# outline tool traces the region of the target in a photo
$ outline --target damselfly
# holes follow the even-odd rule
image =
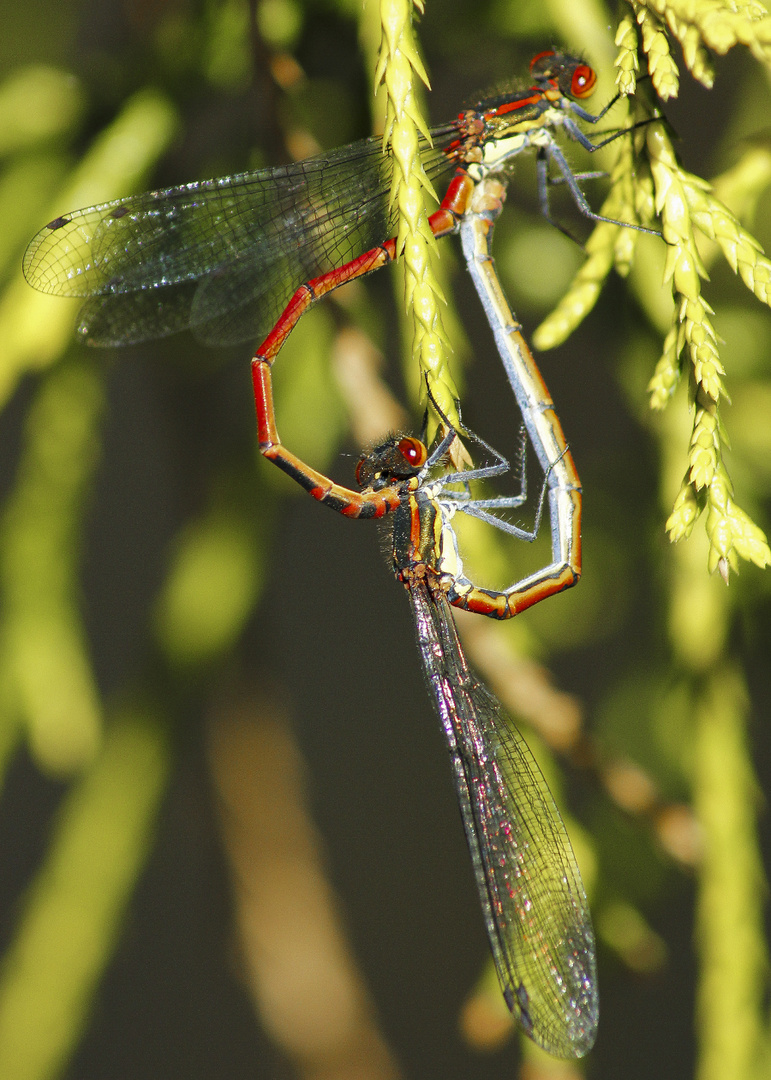
[[[382,151],[381,139],[372,138],[296,164],[179,186],[64,214],[50,222],[29,244],[23,263],[28,282],[43,292],[86,298],[77,329],[82,340],[94,345],[120,345],[145,341],[188,328],[209,345],[254,341],[270,330],[255,356],[271,362],[304,310],[320,296],[395,259],[395,212],[388,206],[393,159]],[[548,217],[549,163],[553,164],[583,214],[595,221],[609,221],[592,211],[554,136],[561,129],[591,152],[624,133],[616,131],[595,143],[579,128],[578,121],[596,124],[617,98],[594,116],[580,105],[595,89],[596,76],[592,68],[576,57],[547,50],[531,61],[532,87],[486,101],[431,131],[432,143],[423,142],[420,153],[428,177],[434,182],[456,170],[440,207],[429,220],[437,237],[455,231],[467,208],[476,183],[490,175],[503,175],[514,159],[531,147],[537,152],[540,205]]]
[[[360,462],[356,477],[372,492],[386,485],[398,489],[401,502],[391,518],[391,548],[396,576],[407,587],[426,681],[448,743],[456,789],[494,960],[506,1003],[533,1041],[560,1057],[581,1057],[594,1043],[598,1016],[594,939],[588,905],[572,848],[552,795],[528,747],[500,705],[471,672],[461,648],[448,601],[477,592],[463,573],[451,519],[458,510],[492,519],[496,499],[477,503],[452,488],[508,468],[500,456],[494,466],[429,479],[431,470],[441,462],[455,433],[451,429],[430,456],[418,440],[393,435]],[[500,499],[496,508],[512,506],[513,499]],[[490,448],[471,435],[486,451]],[[518,532],[526,540],[533,534]]]

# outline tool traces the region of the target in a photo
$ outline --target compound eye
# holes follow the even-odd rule
[[[585,64],[579,64],[575,69],[572,75],[570,92],[573,97],[578,98],[584,98],[589,96],[593,92],[596,81],[596,74],[590,66]]]
[[[425,462],[427,458],[427,450],[424,444],[420,440],[410,437],[406,437],[399,440],[397,447],[405,462],[409,466],[414,469],[419,469]]]

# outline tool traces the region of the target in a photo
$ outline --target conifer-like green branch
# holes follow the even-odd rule
[[[457,393],[446,361],[450,346],[442,324],[439,305],[446,302],[432,265],[438,254],[425,207],[425,195],[435,196],[420,159],[419,137],[430,140],[428,128],[421,115],[413,87],[413,72],[428,86],[428,79],[417,50],[412,29],[410,0],[381,0],[382,43],[376,73],[376,84],[385,83],[387,94],[387,107],[383,147],[389,145],[395,161],[391,199],[399,208],[397,254],[403,254],[405,270],[405,301],[407,310],[413,312],[415,330],[413,352],[421,371],[426,375],[433,397],[449,420],[459,423],[457,412]]]
[[[714,196],[708,183],[684,171],[677,161],[664,126],[656,123],[647,130],[647,146],[656,193],[656,207],[668,247],[664,281],[671,281],[675,300],[674,321],[665,342],[664,352],[649,386],[652,408],[659,409],[665,405],[679,379],[682,351],[687,345],[693,389],[694,421],[688,456],[688,472],[666,527],[673,541],[688,536],[701,509],[708,508],[706,527],[710,543],[708,563],[711,572],[718,568],[727,581],[729,571],[738,569],[738,558],[748,559],[762,567],[771,564],[771,550],[762,531],[734,501],[732,488],[723,460],[723,445],[728,442],[719,417],[719,401],[725,394],[723,378],[726,372],[719,358],[716,334],[711,319],[712,309],[701,295],[701,280],[708,277],[696,246],[696,230],[717,242],[730,265],[761,300],[768,302],[771,265],[759,245]]]
[[[702,281],[708,277],[697,243],[697,233],[716,243],[731,268],[762,303],[771,304],[771,263],[758,242],[715,195],[709,182],[685,171],[677,160],[665,124],[654,122],[621,140],[617,161],[611,175],[611,189],[600,213],[621,221],[659,222],[667,249],[663,283],[671,285],[674,301],[672,321],[649,387],[652,409],[663,409],[679,383],[684,368],[683,353],[688,357],[694,416],[685,477],[666,527],[672,541],[688,537],[699,514],[707,509],[706,528],[710,543],[709,571],[720,570],[725,579],[743,557],[762,567],[771,564],[771,550],[762,531],[736,503],[722,456],[728,440],[719,415],[720,398],[727,396],[711,306],[702,295]],[[678,95],[678,78],[669,43],[670,34],[680,42],[687,67],[704,85],[711,86],[713,77],[707,49],[720,53],[741,42],[766,63],[771,62],[771,18],[756,2],[729,5],[715,0],[629,0],[633,14],[624,16],[616,33],[618,85],[622,94],[632,93],[636,87],[639,46],[646,55],[653,85],[662,100]],[[537,348],[549,348],[562,343],[594,306],[603,283],[613,266],[624,276],[630,268],[638,233],[600,222],[586,244],[587,259],[564,298],[533,335]],[[630,114],[629,127],[644,118],[640,105]]]

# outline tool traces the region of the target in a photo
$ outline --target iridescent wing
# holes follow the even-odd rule
[[[52,221],[33,238],[25,254],[23,268],[28,282],[42,292],[87,298],[79,319],[78,334],[91,345],[114,345],[136,343],[187,329],[209,345],[262,340],[301,283],[341,266],[393,234],[395,214],[388,206],[393,157],[382,152],[382,140],[372,138],[303,162],[150,192],[68,213]],[[428,176],[436,179],[451,166],[440,146],[423,145],[421,152]]]
[[[595,944],[588,904],[572,847],[553,797],[530,750],[499,703],[471,673],[461,649],[450,608],[443,594],[424,583],[411,583],[409,590],[425,675],[449,745],[458,798],[497,971],[507,1003],[527,1034],[548,1052],[565,1059],[584,1055],[594,1043],[599,1009],[596,974]]]

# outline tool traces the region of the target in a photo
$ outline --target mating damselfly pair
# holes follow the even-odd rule
[[[101,346],[140,342],[188,328],[210,345],[264,338],[252,360],[260,450],[320,501],[348,517],[389,517],[394,568],[410,597],[426,679],[449,745],[456,787],[496,967],[507,1004],[532,1039],[559,1056],[581,1056],[594,1043],[598,1012],[594,942],[588,905],[574,855],[556,805],[533,757],[500,705],[470,671],[458,641],[449,604],[497,618],[508,618],[575,583],[580,575],[581,486],[560,423],[542,378],[499,286],[490,250],[493,227],[504,201],[506,168],[525,150],[536,151],[541,206],[548,217],[549,167],[553,165],[583,214],[597,221],[608,221],[592,211],[554,136],[561,129],[590,151],[617,136],[591,141],[577,122],[597,123],[613,102],[595,116],[580,105],[595,88],[593,69],[577,58],[549,51],[534,57],[529,89],[484,103],[434,130],[420,152],[428,177],[435,180],[455,172],[440,207],[429,220],[436,236],[459,231],[464,254],[493,332],[528,435],[545,475],[543,494],[551,522],[552,562],[502,591],[479,588],[465,575],[451,518],[460,511],[528,541],[536,534],[509,524],[506,514],[525,497],[473,498],[470,484],[507,471],[508,463],[475,435],[448,430],[430,453],[422,441],[406,436],[390,437],[361,460],[357,473],[362,491],[342,487],[300,460],[280,442],[274,416],[271,367],[301,313],[324,294],[393,260],[397,255],[388,198],[392,161],[375,138],[293,165],[165,189],[66,214],[51,221],[30,244],[23,266],[29,282],[43,291],[85,297],[78,330],[83,341]],[[464,472],[447,472],[445,455],[456,434],[466,438],[492,462]]]

